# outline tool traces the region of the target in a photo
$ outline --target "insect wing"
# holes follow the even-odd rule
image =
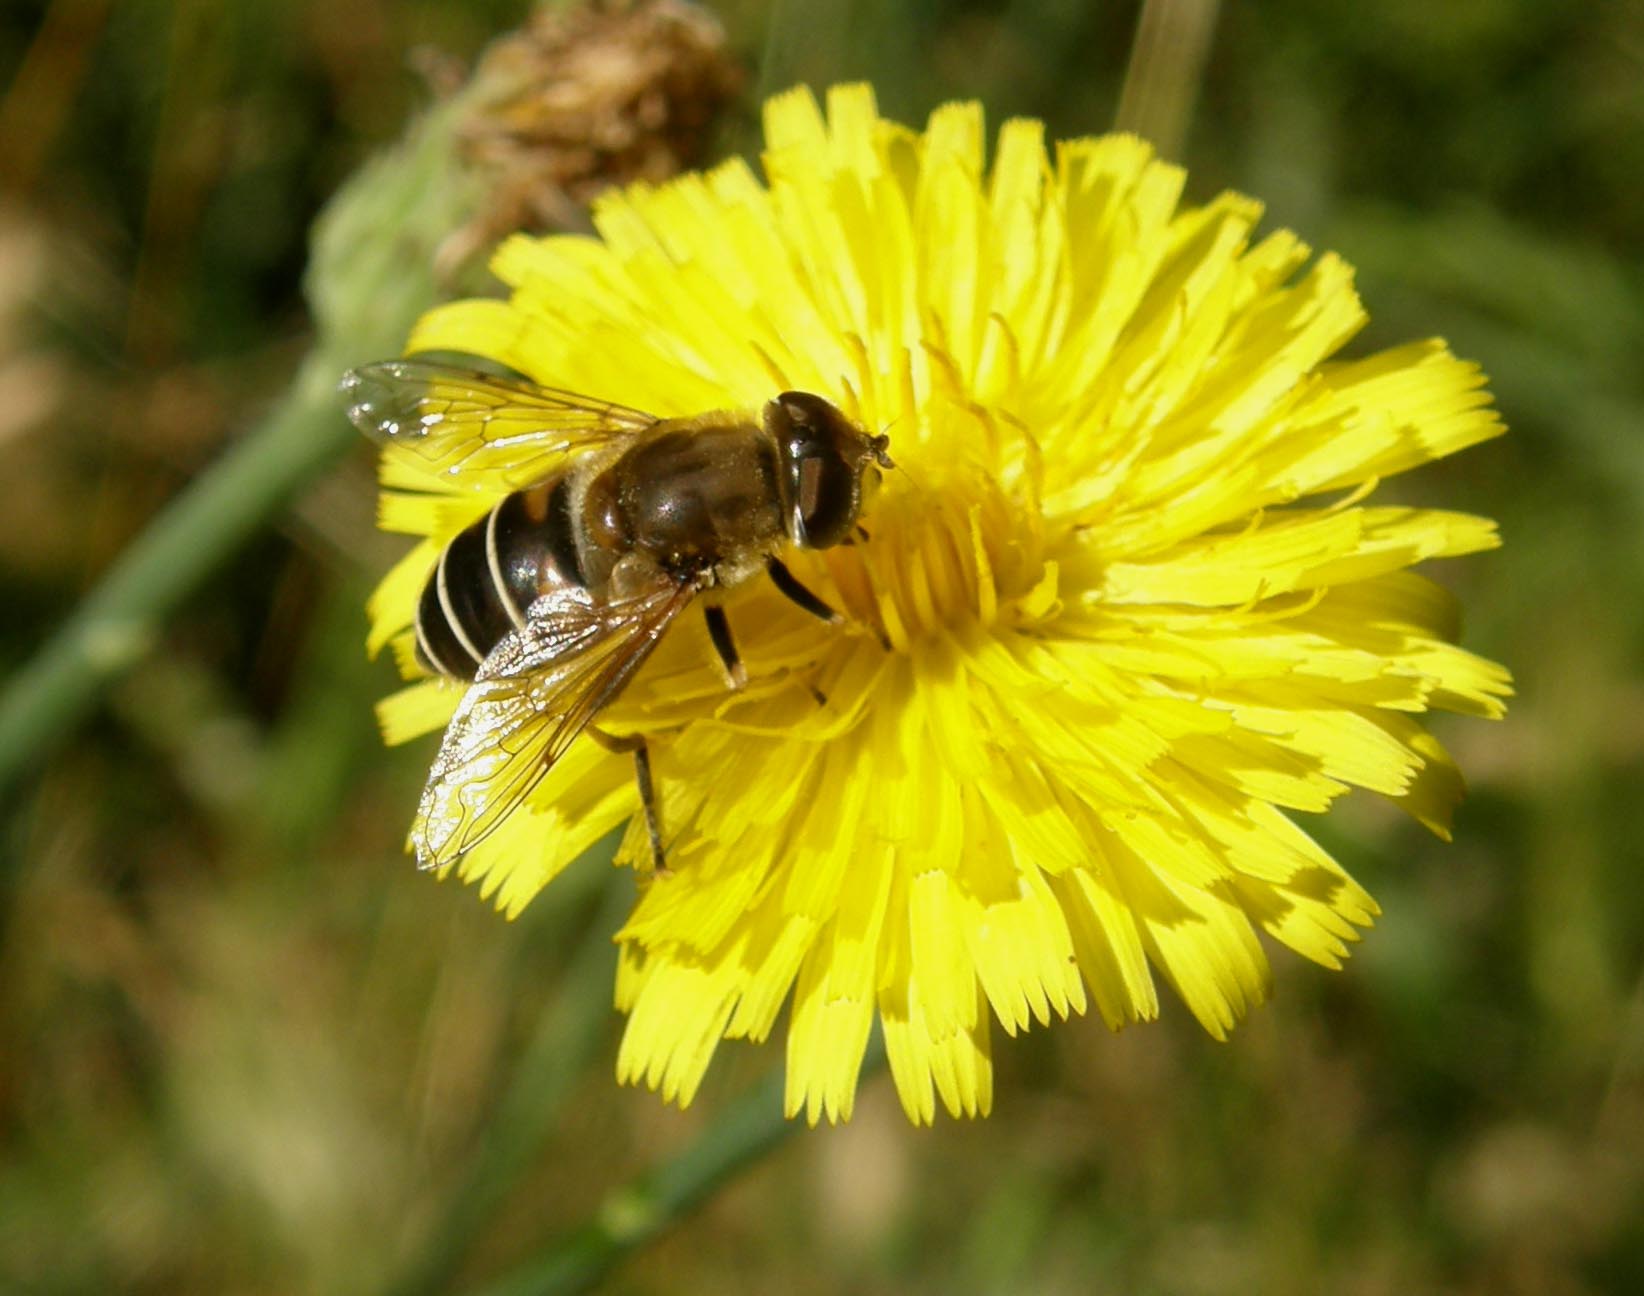
[[[651,653],[668,626],[695,594],[695,587],[663,578],[632,597],[600,605],[580,590],[540,601],[530,609],[525,626],[507,635],[488,656],[452,718],[423,795],[411,834],[420,867],[437,868],[450,864],[491,834],[533,789],[599,711],[614,699]]]
[[[610,445],[656,424],[656,417],[628,407],[457,366],[418,360],[391,360],[364,365],[347,373],[340,384],[351,422],[379,443],[413,450],[430,469],[477,490],[516,490],[542,479],[562,456]]]

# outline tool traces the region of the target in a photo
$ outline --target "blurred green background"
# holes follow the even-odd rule
[[[1232,186],[1264,198],[1276,223],[1355,262],[1374,321],[1356,351],[1437,332],[1487,368],[1513,436],[1395,483],[1395,497],[1495,515],[1506,549],[1432,570],[1466,597],[1468,646],[1513,666],[1521,692],[1506,724],[1438,719],[1473,786],[1448,847],[1371,801],[1347,803],[1319,831],[1386,909],[1377,929],[1342,975],[1278,956],[1276,1000],[1217,1046],[1169,999],[1162,1023],[1113,1036],[1089,1020],[996,1042],[997,1111],[989,1122],[909,1129],[883,1076],[868,1081],[850,1127],[799,1133],[608,1280],[615,1292],[1622,1293],[1644,1287],[1644,400],[1644,6],[1634,2],[1285,0],[1222,8],[1201,68],[1190,57],[1125,98],[1142,120],[1181,123],[1192,198]],[[586,1219],[612,1190],[673,1155],[781,1059],[780,1047],[727,1046],[690,1112],[613,1084],[608,935],[628,881],[588,862],[510,926],[462,889],[418,875],[398,850],[431,749],[382,750],[369,709],[392,670],[363,660],[363,595],[401,546],[374,532],[371,462],[364,446],[285,507],[169,620],[159,643],[6,799],[0,833],[0,1285],[29,1292],[350,1292],[479,1289]],[[329,193],[429,101],[427,48],[467,61],[527,13],[523,2],[4,0],[0,19],[0,670],[20,667],[146,521],[278,399],[309,342],[300,289],[307,226]],[[752,147],[757,94],[795,82],[871,77],[887,111],[917,122],[940,99],[966,95],[1078,135],[1114,123],[1138,17],[1131,3],[739,0],[714,7],[749,78],[719,148]],[[1214,6],[1177,2],[1165,14],[1185,22]]]

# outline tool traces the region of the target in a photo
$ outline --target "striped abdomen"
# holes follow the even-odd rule
[[[566,583],[584,588],[572,518],[569,479],[564,473],[537,486],[506,496],[485,516],[458,534],[444,550],[420,597],[415,626],[418,658],[428,669],[449,676],[472,681],[479,666],[504,635],[524,623],[526,611],[537,598]]]

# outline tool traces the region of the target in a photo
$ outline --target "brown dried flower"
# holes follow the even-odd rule
[[[490,194],[479,215],[448,238],[438,253],[437,268],[446,277],[509,231],[583,228],[588,204],[605,187],[641,180],[661,181],[699,162],[719,110],[742,88],[743,71],[726,53],[724,32],[712,14],[683,0],[647,0],[636,4],[598,4],[535,14],[519,31],[496,42],[478,62],[470,92],[472,108],[457,133],[464,160],[488,181]]]

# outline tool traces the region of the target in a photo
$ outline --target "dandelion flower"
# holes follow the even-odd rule
[[[1430,707],[1496,718],[1511,690],[1504,669],[1457,647],[1453,600],[1410,566],[1498,545],[1487,519],[1370,502],[1380,480],[1499,434],[1481,373],[1434,340],[1332,361],[1365,320],[1348,265],[1283,231],[1255,236],[1260,205],[1236,193],[1182,207],[1183,173],[1124,135],[1047,144],[1037,121],[1006,122],[987,163],[980,106],[946,105],[919,132],[880,118],[867,87],[781,94],[765,106],[764,181],[744,162],[606,196],[593,211],[598,237],[513,238],[492,264],[511,296],[436,308],[416,328],[408,350],[479,354],[549,385],[671,416],[761,405],[781,389],[813,390],[891,440],[895,463],[864,512],[865,540],[784,560],[848,619],[829,628],[754,580],[726,603],[750,679],[728,692],[699,618],[683,618],[600,723],[650,740],[671,867],[654,878],[629,760],[581,739],[502,826],[455,866],[511,916],[592,842],[628,822],[618,861],[640,866],[641,894],[623,929],[616,1000],[628,1019],[617,1070],[683,1105],[694,1096],[721,1038],[766,1039],[786,1012],[788,1114],[847,1119],[876,1017],[902,1104],[915,1122],[991,1109],[991,1038],[1094,1009],[1112,1029],[1158,1015],[1161,977],[1217,1039],[1267,993],[1269,970],[1258,934],[1332,968],[1378,911],[1372,899],[1295,821],[1355,787],[1382,793],[1442,838],[1462,786],[1455,764],[1415,718]],[[391,644],[411,677],[414,602],[443,544],[496,502],[387,453],[381,524],[423,538],[374,595],[372,647]],[[399,742],[445,725],[462,687],[424,678],[381,704],[386,737]]]

